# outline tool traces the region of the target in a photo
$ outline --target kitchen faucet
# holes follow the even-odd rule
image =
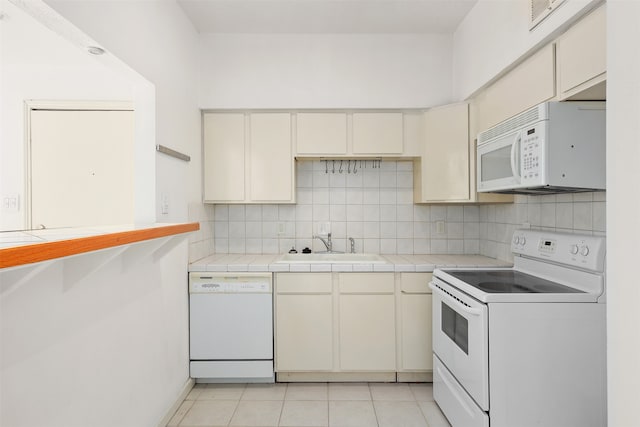
[[[328,253],[336,253],[339,251],[333,251],[332,246],[331,233],[329,232],[326,239],[319,235],[314,235],[313,238],[316,238],[320,240],[325,245],[327,254]]]
[[[350,237],[348,239],[350,242],[350,253],[355,253],[355,242],[354,238]]]

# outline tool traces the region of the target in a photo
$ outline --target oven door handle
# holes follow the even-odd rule
[[[468,307],[455,299],[451,296],[443,291],[438,287],[431,282],[429,285],[433,292],[439,295],[442,299],[447,301],[461,311],[470,315],[479,316],[483,313],[481,309]]]

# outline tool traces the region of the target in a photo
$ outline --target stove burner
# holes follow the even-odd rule
[[[519,285],[500,282],[481,282],[474,286],[486,292],[495,293],[529,292],[529,290],[523,286]]]
[[[447,273],[486,293],[582,293],[582,291],[531,275],[513,270],[471,270],[467,271],[447,271]]]

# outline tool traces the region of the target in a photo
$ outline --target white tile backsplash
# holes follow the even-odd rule
[[[414,217],[414,212],[413,205],[398,205],[396,210],[397,214],[396,216],[398,221],[413,221]]]
[[[340,174],[340,161],[297,161],[297,205],[199,205],[189,217],[202,222],[200,236],[190,240],[190,259],[197,259],[213,252],[224,253],[283,253],[294,247],[299,250],[309,246],[314,250],[325,250],[324,245],[313,237],[324,223],[330,223],[335,250],[348,250],[348,236],[355,239],[357,252],[392,254],[479,254],[511,261],[510,243],[514,230],[527,225],[539,229],[601,235],[605,234],[606,206],[606,192],[534,196],[516,195],[514,204],[482,205],[413,205],[413,161],[382,161],[375,170],[369,162],[354,174],[347,161],[343,161]],[[437,233],[436,224],[442,220],[445,225],[445,233]],[[206,229],[207,237],[202,236]]]
[[[200,230],[189,235],[189,262],[200,259],[209,255],[215,251],[215,244],[214,237],[217,233],[216,227],[214,206],[200,203],[190,203],[188,206],[188,220],[191,222],[198,222],[200,225]]]
[[[276,205],[262,205],[263,210],[262,208],[263,221],[277,221],[278,219],[278,206]],[[218,207],[216,205],[216,211]]]
[[[379,211],[380,209],[380,221],[396,221],[397,219],[397,210],[396,205],[381,205]]]
[[[537,196],[525,196],[519,195],[515,197],[515,203],[502,205],[485,205],[479,207],[479,216],[480,220],[478,232],[479,239],[478,250],[480,254],[509,261],[513,259],[509,249],[513,233],[516,229],[528,226],[535,229],[591,235],[605,235],[606,197],[606,192],[594,192],[592,193],[583,193]],[[471,225],[465,222],[465,253],[471,253],[474,244],[472,239],[468,239],[474,232]]]
[[[435,222],[438,221],[442,221],[446,220],[447,214],[447,207],[442,205],[433,205],[435,206],[431,206],[431,221]]]
[[[346,206],[346,220],[350,222],[362,222],[364,217],[364,209],[362,204],[350,204]]]
[[[228,208],[228,217],[230,221],[244,221],[245,219],[245,205],[230,205]]]

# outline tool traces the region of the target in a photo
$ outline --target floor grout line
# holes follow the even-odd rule
[[[420,402],[432,402],[432,384],[426,384],[423,389],[422,384],[402,383],[394,383],[385,387],[386,383],[381,383],[378,392],[378,400],[374,399],[374,389],[379,383],[367,383],[361,384],[366,386],[366,395],[360,391],[354,392],[356,388],[349,390],[348,386],[357,384],[353,383],[343,383],[346,387],[341,390],[336,387],[336,395],[340,399],[332,400],[330,395],[331,383],[323,383],[326,390],[324,398],[318,399],[312,386],[309,391],[314,399],[305,399],[305,392],[296,390],[296,400],[287,400],[287,396],[291,383],[273,383],[271,387],[283,389],[283,393],[276,392],[274,396],[282,396],[279,398],[275,398],[267,392],[263,399],[251,400],[245,400],[251,384],[237,384],[243,390],[234,398],[228,398],[229,394],[212,392],[207,397],[211,399],[202,399],[206,390],[218,388],[223,391],[226,386],[213,384],[198,387],[199,391],[190,395],[195,398],[190,400],[185,398],[180,407],[184,412],[178,421],[174,420],[172,425],[179,426],[194,407],[196,402],[233,401],[234,407],[226,426],[229,427],[233,425],[233,420],[239,413],[241,402],[246,402],[243,410],[252,411],[250,402],[258,402],[271,401],[280,403],[280,409],[277,415],[276,426],[280,426],[283,421],[285,405],[286,401],[299,402],[317,401],[325,404],[326,427],[331,427],[331,402],[370,402],[376,427],[383,425],[380,417],[384,416],[390,422],[395,415],[390,415],[390,411],[394,411],[401,407],[407,408],[407,403],[412,402],[417,408],[420,415],[416,414],[414,420],[429,426],[429,418],[421,406]],[[367,396],[369,400],[363,400],[356,398]],[[408,386],[409,394],[405,393]],[[184,405],[189,405],[186,410]],[[357,410],[352,414],[358,414]],[[305,419],[303,413],[301,419]],[[223,396],[217,399],[216,396]],[[259,415],[254,410],[254,414]],[[305,383],[296,383],[302,385]]]

